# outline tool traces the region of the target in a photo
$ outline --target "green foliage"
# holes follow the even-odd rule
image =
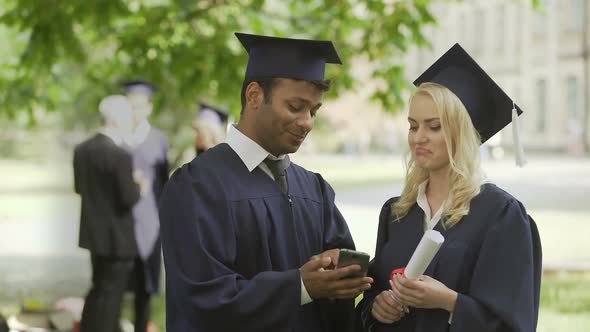
[[[542,285],[541,292],[542,304],[546,307],[559,312],[566,313],[582,313],[586,314],[590,313],[590,289],[588,286],[590,282],[590,275],[586,274],[579,274],[579,275],[563,273],[544,278]]]
[[[344,61],[344,66],[329,69],[328,75],[335,80],[333,96],[345,89],[352,89],[357,83],[351,73],[351,60],[357,56],[365,56],[376,64],[372,76],[385,82],[383,90],[376,91],[375,96],[389,111],[401,103],[400,94],[405,87],[403,72],[395,60],[412,44],[426,45],[421,28],[435,21],[428,9],[431,0],[397,1],[373,0],[309,0],[287,1],[241,0],[87,0],[83,1],[37,0],[0,0],[0,26],[7,28],[0,34],[9,37],[12,61],[0,64],[0,113],[12,117],[18,112],[26,110],[32,113],[37,108],[49,111],[74,112],[93,112],[98,99],[106,93],[116,91],[115,81],[122,78],[141,77],[157,82],[163,92],[157,101],[158,109],[172,115],[160,121],[173,125],[180,118],[185,126],[197,98],[204,98],[228,106],[236,115],[240,112],[239,93],[247,56],[232,33],[237,31],[306,38],[330,39],[334,41]],[[66,125],[73,126],[87,117],[69,117]]]
[[[543,6],[543,0],[531,0],[532,2],[532,4],[533,8],[537,9],[541,9]]]
[[[350,66],[356,57],[371,61],[370,77],[379,82],[372,95],[387,111],[396,112],[403,103],[402,92],[409,87],[399,60],[411,45],[429,45],[422,32],[424,27],[436,23],[429,7],[434,0],[71,0],[0,0],[0,125],[22,124],[25,117],[29,126],[35,126],[40,113],[59,111],[65,130],[77,127],[94,127],[97,123],[96,109],[99,99],[109,93],[120,92],[115,83],[119,79],[142,78],[158,83],[160,91],[155,101],[156,107],[155,123],[172,135],[170,143],[180,151],[191,144],[191,139],[185,135],[197,106],[196,99],[203,99],[230,109],[237,119],[240,109],[240,92],[247,56],[233,33],[238,31],[270,35],[333,40],[344,62],[344,66],[329,66],[327,77],[334,79],[333,90],[325,97],[333,98],[345,90],[351,90],[364,84],[355,79]],[[538,5],[541,0],[529,0]]]

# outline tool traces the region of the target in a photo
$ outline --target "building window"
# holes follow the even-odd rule
[[[568,117],[577,118],[579,111],[579,107],[578,84],[578,79],[574,76],[569,76],[566,83],[567,89],[567,103]]]
[[[506,38],[505,34],[506,28],[505,30],[506,19],[505,21],[506,12],[506,8],[504,5],[500,5],[497,10],[495,19],[496,25],[495,23],[496,31],[496,38],[495,36],[496,42],[495,48],[498,53],[503,52],[504,48],[504,43]]]
[[[539,79],[536,84],[537,102],[537,117],[536,128],[539,133],[544,133],[546,128],[546,112],[547,108],[546,91],[546,81],[543,79]]]
[[[475,15],[472,20],[474,27],[471,32],[471,38],[473,42],[472,45],[474,52],[483,52],[485,43],[486,31],[486,21],[487,17],[486,12],[483,8],[477,8],[475,11]]]
[[[458,15],[458,31],[459,41],[465,48],[469,48],[469,39],[468,30],[470,29],[466,29],[468,20],[467,19],[467,14],[463,11],[461,11]]]
[[[569,27],[571,31],[576,32],[581,32],[583,27],[584,17],[584,0],[570,0],[569,17],[568,22],[569,20]]]
[[[526,5],[518,3],[512,6],[513,10],[513,13],[510,21],[514,23],[510,25],[510,34],[512,34],[511,38],[513,38],[513,49],[509,50],[512,53],[520,54],[522,50],[522,44],[523,36],[525,29],[523,29],[524,25],[524,20],[521,18],[524,16],[525,8],[522,8]],[[527,12],[530,9],[526,8]]]
[[[547,30],[547,26],[548,22],[547,21],[548,5],[548,1],[546,0],[541,0],[539,1],[541,8],[541,12],[537,11],[533,14],[534,16],[534,32],[536,35],[543,36],[546,34]]]

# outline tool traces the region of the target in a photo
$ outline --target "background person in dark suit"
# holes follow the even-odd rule
[[[134,237],[134,226],[131,207],[140,199],[140,187],[133,181],[131,156],[120,146],[124,136],[130,132],[133,126],[131,106],[125,96],[108,96],[101,101],[99,109],[104,119],[104,126],[96,135],[77,146],[74,153],[74,171],[75,191],[81,196],[82,202],[80,225],[79,246],[90,251],[92,267],[92,287],[86,298],[81,321],[81,332],[118,332],[122,299],[137,250]]]
[[[146,332],[150,314],[150,296],[158,292],[161,267],[161,256],[160,229],[157,206],[157,202],[163,187],[168,178],[168,162],[167,158],[168,146],[168,139],[164,133],[150,124],[148,119],[153,110],[152,97],[156,87],[147,81],[139,80],[123,82],[127,91],[127,96],[132,106],[134,116],[135,126],[133,133],[126,141],[125,147],[132,156],[134,173],[144,176],[147,181],[149,188],[133,208],[133,215],[135,222],[135,239],[137,244],[138,254],[135,259],[130,285],[134,294],[135,332]]]

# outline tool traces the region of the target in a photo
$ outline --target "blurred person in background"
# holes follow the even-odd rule
[[[522,112],[502,90],[457,43],[413,83],[418,87],[410,98],[408,143],[411,152],[404,188],[400,196],[386,201],[380,214],[375,257],[370,265],[369,275],[375,279],[375,287],[367,291],[357,307],[358,331],[465,332],[480,331],[535,332],[538,317],[541,270],[541,246],[537,227],[521,202],[505,191],[486,180],[480,165],[479,146],[507,125]],[[414,281],[395,271],[406,266],[425,231],[432,229],[438,231],[446,238],[439,251],[422,276]]]
[[[206,151],[210,148],[224,141],[226,133],[226,128],[228,120],[228,113],[220,108],[212,106],[203,102],[199,102],[200,108],[192,123],[192,126],[195,132],[195,139],[194,143],[195,147],[195,151],[197,156]]]
[[[106,97],[100,102],[99,109],[102,116],[104,125],[96,135],[75,147],[73,165],[75,190],[81,197],[82,202],[80,223],[79,246],[90,251],[92,271],[92,286],[86,298],[81,321],[81,332],[118,332],[122,299],[127,286],[129,275],[133,266],[133,259],[137,255],[132,208],[140,198],[140,190],[145,193],[147,182],[139,178],[140,185],[134,182],[132,159],[128,152],[121,147],[124,137],[132,132],[134,126],[133,113],[128,99],[124,96],[115,95]]]
[[[0,332],[9,332],[9,328],[6,320],[0,313]]]
[[[157,202],[168,178],[168,139],[164,133],[150,124],[149,118],[153,110],[152,97],[157,88],[151,83],[144,80],[123,81],[127,96],[132,106],[135,118],[135,128],[132,134],[126,139],[126,147],[132,156],[134,172],[147,179],[150,187],[133,208],[133,215],[135,222],[135,238],[137,242],[138,255],[135,259],[133,271],[130,281],[130,287],[134,294],[134,320],[135,332],[146,332],[150,316],[150,302],[151,296],[159,291],[161,264],[161,250]]]
[[[242,111],[239,123],[229,129],[226,142],[215,146],[175,172],[168,183],[160,203],[163,248],[166,270],[167,330],[200,332],[227,331],[269,331],[344,332],[353,329],[354,298],[373,282],[369,277],[351,277],[361,269],[357,264],[335,270],[340,248],[355,248],[346,222],[335,205],[333,188],[320,176],[290,162],[288,154],[296,152],[313,126],[316,113],[321,106],[323,95],[330,85],[324,78],[325,63],[341,63],[332,42],[271,37],[237,33],[238,38],[250,55],[241,95]]]

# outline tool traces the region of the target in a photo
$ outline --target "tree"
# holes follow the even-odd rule
[[[327,75],[334,79],[334,91],[328,95],[333,98],[341,91],[352,88],[357,83],[351,73],[351,58],[366,57],[375,64],[371,77],[384,82],[372,95],[388,110],[395,111],[403,102],[400,96],[408,84],[403,77],[403,69],[395,60],[412,45],[427,45],[421,28],[436,22],[428,9],[432,0],[137,0],[0,0],[0,35],[8,36],[8,51],[0,60],[0,115],[13,119],[25,110],[34,125],[36,110],[62,112],[66,127],[92,124],[98,99],[116,88],[115,81],[124,78],[145,78],[157,83],[162,92],[156,100],[157,122],[174,134],[189,125],[198,97],[229,107],[236,116],[240,109],[239,93],[247,57],[233,33],[238,31],[270,35],[333,40],[345,64],[341,66],[331,66]]]
[[[403,70],[393,61],[412,44],[425,45],[426,41],[421,32],[423,25],[435,23],[427,8],[431,0],[400,1],[374,0],[298,0],[294,1],[234,0],[89,0],[82,1],[38,0],[3,0],[0,24],[6,27],[5,35],[12,38],[10,61],[4,61],[0,68],[0,114],[13,118],[26,110],[34,123],[36,109],[63,112],[66,127],[90,123],[99,98],[116,89],[116,79],[141,77],[158,83],[162,92],[156,102],[159,124],[175,134],[189,125],[198,97],[227,106],[236,116],[240,109],[239,93],[247,57],[233,33],[239,31],[270,35],[333,40],[345,63],[342,67],[329,69],[328,76],[334,79],[334,97],[340,91],[354,87],[355,81],[350,72],[350,60],[356,56],[365,56],[379,64],[372,75],[388,84],[374,94],[388,110],[401,102],[400,94],[404,87]]]
[[[21,35],[21,44],[16,47],[20,54],[18,62],[0,72],[3,91],[0,98],[4,106],[1,112],[11,115],[23,109],[41,106],[50,111],[92,102],[118,78],[129,77],[143,77],[158,82],[165,94],[161,102],[168,108],[187,108],[200,96],[220,101],[235,110],[239,110],[239,90],[246,60],[245,53],[233,35],[233,31],[245,31],[254,33],[334,40],[346,64],[330,73],[335,80],[335,90],[353,87],[354,80],[350,73],[350,59],[355,56],[366,56],[380,64],[373,74],[391,84],[392,93],[382,93],[377,96],[387,107],[395,104],[401,86],[400,68],[391,61],[411,44],[426,44],[420,28],[435,21],[428,11],[429,0],[401,1],[308,0],[288,1],[241,0],[228,1],[220,0],[87,0],[83,1],[35,0],[5,0],[0,23],[10,28],[12,36]]]

